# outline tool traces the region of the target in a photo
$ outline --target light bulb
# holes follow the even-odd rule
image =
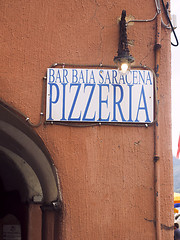
[[[122,65],[121,63],[121,69],[122,73],[126,73],[129,67],[127,63],[123,63]]]

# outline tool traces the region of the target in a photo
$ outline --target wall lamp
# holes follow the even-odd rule
[[[131,63],[134,62],[134,58],[130,55],[130,52],[128,48],[127,37],[126,26],[126,22],[125,18],[126,16],[126,12],[124,9],[122,12],[121,19],[119,22],[119,35],[118,52],[117,50],[118,55],[114,57],[114,61],[120,71],[125,74],[126,72],[130,70]]]

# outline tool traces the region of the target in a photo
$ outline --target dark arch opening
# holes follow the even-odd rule
[[[11,107],[6,104],[2,101],[0,101],[0,195],[1,193],[0,204],[4,207],[0,207],[0,218],[2,218],[8,214],[12,214],[18,218],[22,225],[27,225],[23,227],[22,239],[26,239],[27,231],[28,205],[29,203],[34,204],[38,203],[42,206],[43,214],[46,209],[56,210],[61,211],[61,197],[58,177],[57,172],[50,155],[42,140],[34,130],[32,129],[21,115]]]
[[[27,186],[29,194],[28,199],[32,198],[35,193],[41,195],[44,203],[48,203],[61,200],[58,178],[55,167],[52,160],[50,155],[46,147],[41,139],[37,134],[19,114],[13,109],[6,105],[0,101],[0,151],[4,153],[16,166],[24,177],[25,180],[28,181],[29,175],[33,178],[34,183],[39,190],[36,189],[34,193],[32,192],[32,186],[29,187],[29,182]],[[35,174],[32,176],[32,172]]]

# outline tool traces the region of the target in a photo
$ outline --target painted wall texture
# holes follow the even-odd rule
[[[158,61],[155,49],[158,21],[158,17],[149,22],[134,22],[128,25],[127,30],[130,52],[135,59],[135,65],[145,65],[155,70],[157,60],[159,68],[159,75],[157,79],[159,107],[158,112],[158,123],[147,127],[130,127],[105,125],[101,126],[77,127],[58,125],[49,125],[43,124],[34,129],[42,139],[50,153],[57,169],[61,187],[64,209],[61,240],[86,240],[144,239],[155,240],[158,231],[156,225],[160,226],[161,239],[166,240],[173,239],[173,176],[171,144],[171,73],[170,30],[161,27],[160,39],[161,49],[158,49]],[[38,0],[20,1],[1,0],[0,4],[1,12],[1,46],[0,98],[28,117],[33,124],[39,121],[41,106],[41,100],[43,80],[47,68],[56,62],[76,64],[95,64],[114,65],[113,58],[117,55],[118,39],[118,21],[124,8],[129,19],[151,19],[155,16],[156,10],[155,1],[134,0],[76,0],[56,1]],[[158,167],[160,175],[156,178],[155,174],[154,151],[156,141],[158,146]],[[157,225],[157,199],[155,185],[157,179],[159,186],[158,194],[159,202],[159,221]],[[158,128],[158,135],[154,139],[154,133]],[[166,20],[162,10],[162,17]]]

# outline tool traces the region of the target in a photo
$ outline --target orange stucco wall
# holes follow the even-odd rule
[[[44,142],[51,155],[59,174],[64,206],[64,211],[62,231],[63,240],[105,239],[109,240],[122,239],[156,239],[155,217],[154,171],[153,157],[154,153],[154,126],[144,127],[98,126],[84,128],[53,125],[41,125],[36,130]],[[82,0],[51,1],[43,0],[17,1],[1,0],[1,49],[0,98],[30,118],[31,122],[38,123],[41,104],[42,80],[47,68],[54,62],[62,62],[76,64],[108,64],[113,65],[113,58],[116,54],[118,43],[118,29],[117,20],[125,8],[127,15],[138,19],[149,19],[154,16],[156,10],[154,1],[136,0],[117,0],[90,0],[86,1]],[[162,28],[161,34],[160,73],[158,80],[159,118],[158,122],[160,149],[160,206],[161,232],[163,240],[168,240],[173,238],[173,210],[173,178],[171,144],[171,130],[170,45],[170,31]],[[133,23],[127,27],[128,38],[131,42],[130,51],[134,57],[136,65],[142,64],[154,69],[155,65],[155,56],[154,47],[156,39],[156,20],[146,23]]]

